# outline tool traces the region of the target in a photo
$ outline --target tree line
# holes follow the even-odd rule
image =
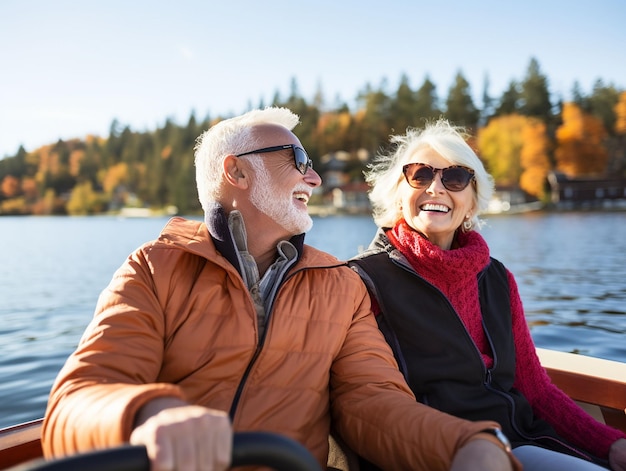
[[[295,77],[286,98],[276,91],[271,105],[288,107],[301,116],[296,132],[313,161],[315,169],[323,175],[333,156],[341,154],[343,182],[363,182],[363,171],[374,155],[388,145],[390,134],[402,133],[409,127],[422,127],[428,121],[444,117],[453,123],[464,126],[470,131],[470,141],[499,187],[520,188],[531,198],[542,200],[547,198],[545,182],[549,172],[560,172],[570,177],[626,177],[626,91],[597,79],[590,94],[584,94],[575,81],[570,102],[551,97],[547,75],[543,74],[536,59],[531,59],[523,79],[512,81],[499,98],[490,97],[488,79],[483,83],[482,103],[475,103],[469,83],[459,70],[445,98],[440,98],[435,84],[426,76],[420,87],[412,89],[408,76],[403,75],[396,90],[389,91],[385,78],[377,88],[368,84],[358,93],[354,109],[339,100],[332,106],[326,106],[321,90],[308,102],[299,92]],[[227,116],[207,117],[199,121],[193,111],[186,124],[180,125],[169,119],[154,131],[137,132],[114,119],[107,137],[89,136],[49,144],[30,152],[21,147],[15,155],[0,160],[0,214],[60,214],[81,215],[106,213],[125,207],[176,208],[181,215],[200,212],[195,183],[193,152],[197,137],[209,127]],[[257,107],[268,106],[261,100]]]

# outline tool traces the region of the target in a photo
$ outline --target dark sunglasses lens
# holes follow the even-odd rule
[[[430,167],[414,164],[409,166],[407,170],[407,174],[409,181],[410,185],[416,188],[423,188],[429,186],[432,181],[434,177],[433,171]]]
[[[307,172],[309,165],[309,159],[307,154],[302,148],[298,147],[293,147],[294,157],[294,162],[296,167],[303,175]]]
[[[462,191],[468,185],[471,180],[472,174],[467,170],[461,167],[453,167],[442,170],[442,183],[448,190],[453,191]]]

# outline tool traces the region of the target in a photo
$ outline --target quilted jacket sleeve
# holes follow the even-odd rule
[[[164,324],[162,310],[154,291],[152,278],[142,250],[137,250],[116,273],[109,285],[99,297],[94,318],[85,331],[77,349],[67,360],[52,388],[44,421],[42,435],[42,443],[45,456],[60,456],[90,449],[118,445],[129,439],[135,414],[142,405],[154,398],[166,396],[182,398],[182,393],[176,385],[153,383],[158,374],[162,357]],[[121,336],[125,339],[123,347],[114,339]]]

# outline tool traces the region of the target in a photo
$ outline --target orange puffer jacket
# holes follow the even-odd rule
[[[285,278],[275,300],[264,341],[259,343],[254,304],[238,271],[217,251],[204,223],[175,218],[169,222],[157,240],[144,245],[128,257],[99,298],[95,314],[76,351],[67,360],[52,389],[43,426],[42,441],[46,457],[117,445],[129,440],[135,412],[149,400],[163,396],[178,397],[203,406],[230,411],[235,431],[263,430],[281,433],[303,443],[325,467],[328,451],[328,435],[332,417],[344,440],[358,453],[388,469],[448,469],[455,450],[481,429],[497,424],[490,422],[472,423],[446,415],[417,403],[402,377],[370,311],[370,300],[359,276],[332,256],[303,244],[301,258]]]

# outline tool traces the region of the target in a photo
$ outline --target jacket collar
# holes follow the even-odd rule
[[[353,257],[351,260],[357,260],[381,253],[386,253],[390,260],[391,260],[395,263],[413,270],[405,256],[397,249],[393,246],[386,235],[386,231],[390,228],[381,228],[379,227],[373,239],[367,249],[363,252]]]
[[[367,249],[363,252],[351,258],[354,259],[359,259],[379,253],[383,252],[392,253],[395,249],[388,239],[385,232],[388,228],[378,228],[376,233],[373,239]]]
[[[219,203],[214,203],[205,213],[205,223],[217,250],[239,271],[241,271],[238,259],[237,252],[234,240],[228,225],[228,215]],[[297,249],[297,259],[301,258],[303,250],[305,233],[292,236],[289,241]]]

